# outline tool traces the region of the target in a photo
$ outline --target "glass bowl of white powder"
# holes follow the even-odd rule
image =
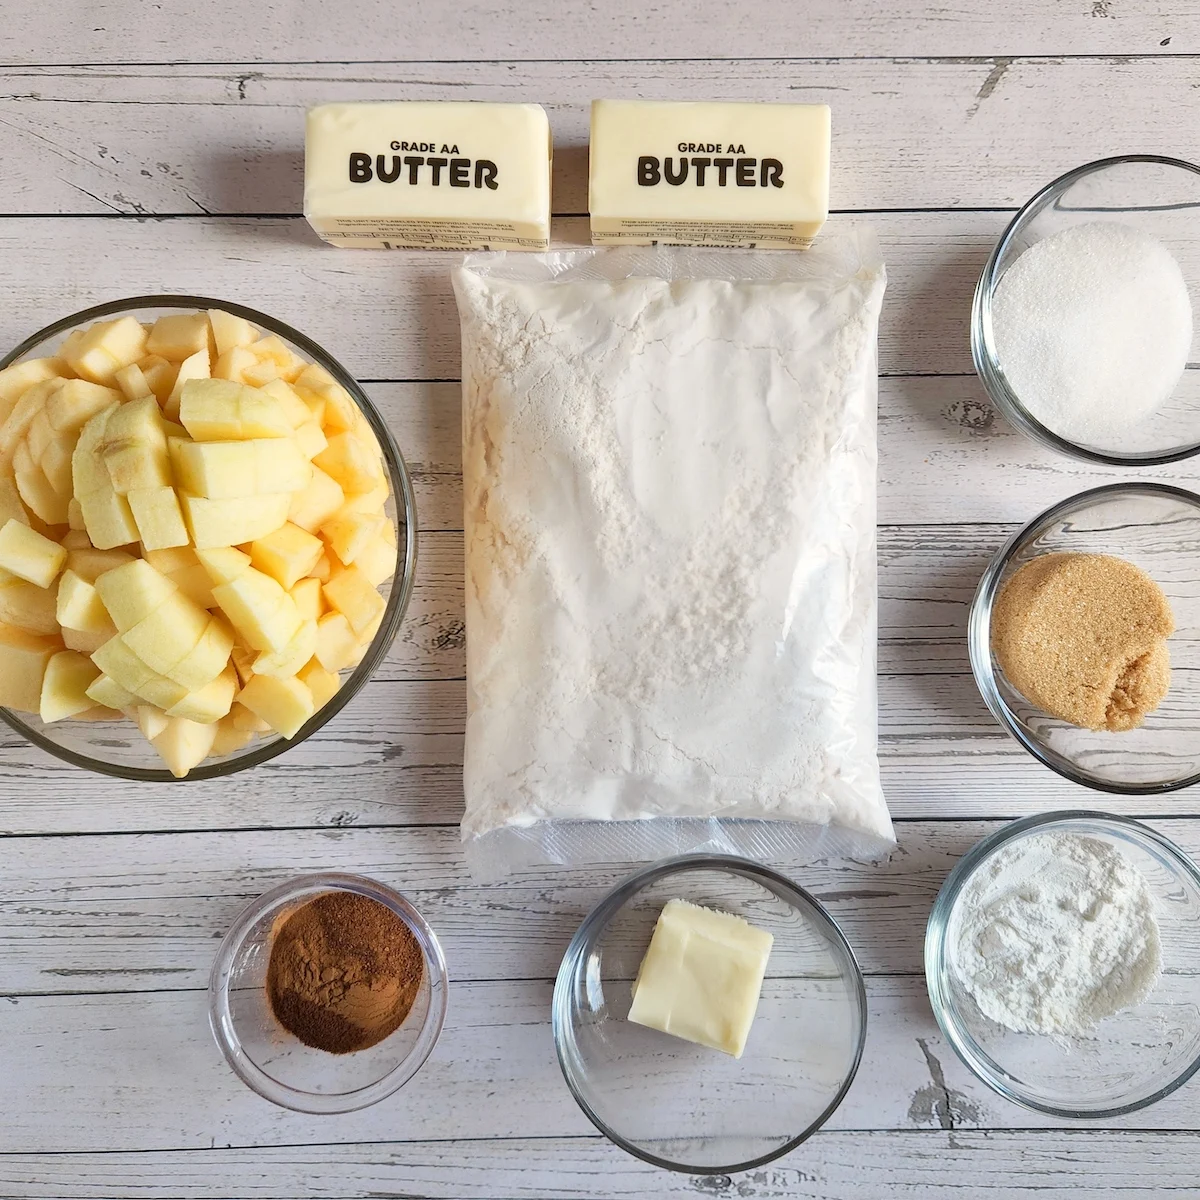
[[[1154,829],[1132,819],[1077,810],[1046,814],[1011,822],[977,844],[958,863],[938,894],[926,928],[925,967],[931,1004],[942,1031],[964,1063],[995,1092],[1029,1109],[1063,1118],[1105,1118],[1129,1113],[1161,1100],[1189,1079],[1200,1066],[1200,870],[1180,848]]]
[[[844,935],[819,902],[782,875],[749,860],[730,856],[695,854],[662,861],[631,876],[608,894],[584,920],[563,957],[554,992],[552,1023],[560,1067],[576,1101],[599,1130],[626,1151],[657,1166],[694,1175],[724,1175],[759,1167],[792,1150],[824,1124],[844,1099],[862,1058],[868,1012],[862,974]],[[773,936],[758,1005],[740,1058],[629,1021],[633,984],[664,905],[676,898],[737,917]]]
[[[1200,450],[1200,346],[1192,316],[1200,300],[1200,167],[1180,160],[1134,154],[1085,164],[1051,183],[1029,201],[1010,224],[987,262],[975,293],[971,329],[973,360],[990,399],[1012,425],[1059,452],[1089,461],[1133,465],[1164,463],[1188,457]]]

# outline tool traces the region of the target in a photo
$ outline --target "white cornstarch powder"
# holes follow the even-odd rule
[[[1085,1036],[1104,1018],[1141,1003],[1153,988],[1161,971],[1160,941],[1153,900],[1145,877],[1109,842],[1072,833],[1030,834],[1002,850],[972,876],[958,900],[948,934],[951,967],[985,1016],[1016,1032]]]
[[[1170,396],[1184,371],[1192,343],[1193,317],[1187,286],[1177,261],[1165,246],[1139,229],[1113,221],[1096,221],[1070,227],[1033,244],[1015,260],[998,282],[991,306],[996,358],[1017,397],[1037,420],[1054,432],[1074,442],[1106,448],[1152,416]]]
[[[891,838],[876,762],[874,684],[875,594],[875,331],[884,282],[881,264],[862,265],[854,242],[850,254],[806,252],[800,280],[594,276],[614,264],[665,261],[662,250],[629,258],[626,251],[548,255],[541,280],[503,276],[539,268],[526,259],[495,272],[471,258],[455,279],[463,329],[468,717],[465,756],[466,836],[549,821],[737,817],[838,824],[876,841]],[[771,258],[744,252],[747,266]]]

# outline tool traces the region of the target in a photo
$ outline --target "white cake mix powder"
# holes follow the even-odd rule
[[[765,818],[850,829],[876,849],[891,836],[875,751],[875,333],[884,280],[872,243],[865,240],[802,255],[721,256],[615,251],[502,260],[473,257],[454,277],[463,328],[468,725],[465,758],[465,836],[563,821],[644,822],[648,818]],[[648,266],[698,261],[793,271],[792,280],[654,277]],[[628,857],[687,846],[639,843]],[[597,278],[625,263],[631,278]]]
[[[1161,969],[1160,939],[1153,901],[1146,879],[1114,845],[1100,839],[1062,832],[1030,835],[1005,847],[971,877],[959,898],[948,934],[951,967],[985,1016],[1016,1032],[1086,1036],[1100,1020],[1142,1002],[1156,983]]]

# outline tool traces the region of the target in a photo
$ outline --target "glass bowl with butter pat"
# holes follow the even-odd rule
[[[633,875],[610,893],[585,919],[566,951],[553,994],[553,1029],[559,1062],[573,1095],[593,1124],[623,1149],[659,1167],[695,1174],[724,1174],[758,1167],[790,1151],[823,1124],[842,1101],[856,1073],[865,1039],[866,1005],[862,974],[840,929],[817,901],[784,877],[758,864],[734,857],[698,854],[665,861]]]

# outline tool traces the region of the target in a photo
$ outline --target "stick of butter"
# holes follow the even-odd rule
[[[741,1058],[755,1013],[774,936],[735,916],[673,898],[663,907],[633,987],[633,1003],[628,1017],[631,1021]]]
[[[533,104],[458,102],[331,103],[309,110],[306,124],[304,214],[315,231],[327,242],[344,247],[545,250],[549,243],[552,144],[545,109]]]
[[[661,244],[807,249],[828,216],[830,109],[824,105],[626,101],[595,101],[592,106],[589,203],[593,243]]]

